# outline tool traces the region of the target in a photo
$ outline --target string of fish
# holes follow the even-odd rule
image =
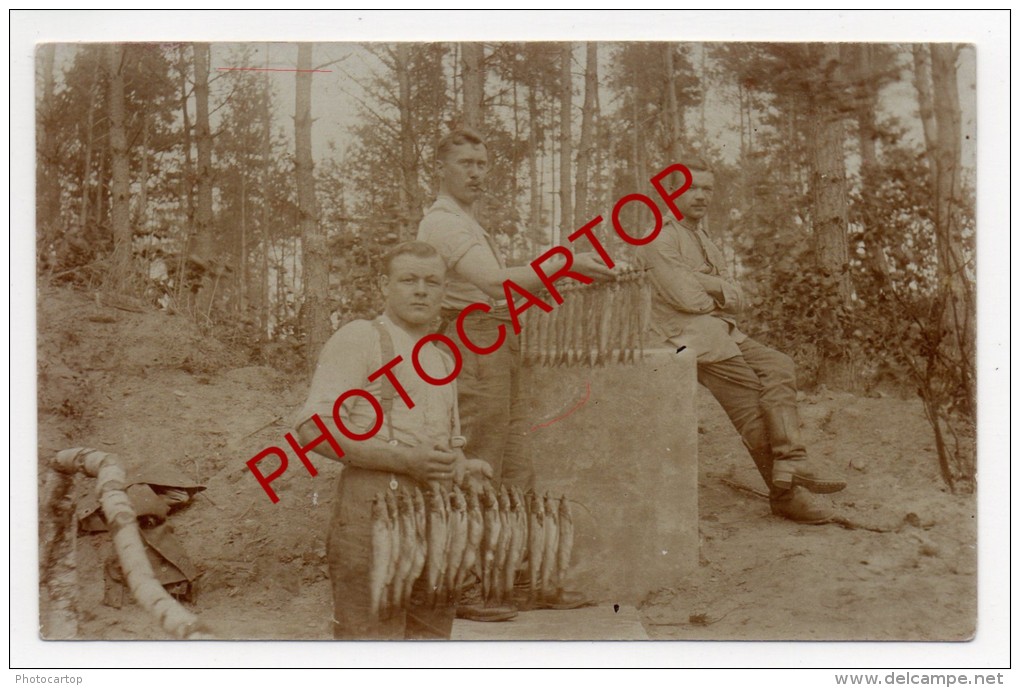
[[[610,282],[597,282],[587,285],[572,283],[558,288],[565,301],[550,312],[531,307],[523,315],[521,346],[523,364],[531,366],[602,366],[613,363],[632,363],[643,358],[644,335],[650,323],[652,285],[644,269],[618,266],[619,271],[615,280]]]
[[[385,618],[398,609],[407,609],[414,583],[422,576],[426,577],[427,605],[456,604],[470,575],[480,579],[484,603],[498,604],[512,600],[518,574],[525,578],[529,601],[553,598],[561,593],[568,574],[574,539],[573,517],[567,498],[537,494],[503,486],[497,491],[488,483],[480,489],[454,487],[449,491],[440,486],[423,494],[421,490],[377,493],[372,504],[372,557],[369,575],[371,612],[375,619]]]

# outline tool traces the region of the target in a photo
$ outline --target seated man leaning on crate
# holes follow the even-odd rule
[[[683,218],[680,222],[668,216],[657,239],[637,249],[638,263],[648,269],[653,286],[652,328],[675,348],[687,347],[696,353],[698,381],[707,387],[726,412],[743,441],[768,488],[772,514],[797,522],[817,525],[829,521],[833,514],[808,493],[833,493],[845,488],[844,480],[809,458],[800,436],[800,423],[796,401],[796,371],[791,358],[746,336],[737,328],[737,317],[744,306],[740,286],[727,273],[722,254],[699,223],[706,214],[713,195],[714,175],[703,159],[684,159],[693,181],[675,203]]]
[[[491,477],[491,468],[482,460],[468,460],[459,446],[455,382],[440,386],[426,383],[411,366],[414,358],[433,379],[444,378],[453,373],[453,359],[429,341],[414,355],[414,347],[439,314],[445,286],[445,263],[433,247],[420,242],[406,242],[395,247],[384,258],[380,285],[385,301],[384,313],[373,321],[357,320],[339,329],[323,347],[298,424],[298,438],[306,446],[324,433],[311,420],[316,413],[336,439],[343,437],[333,418],[334,401],[346,391],[364,389],[384,407],[382,427],[370,439],[342,442],[343,457],[339,457],[329,442],[318,442],[313,451],[345,464],[336,487],[328,536],[327,553],[333,598],[333,634],[336,639],[449,639],[454,615],[453,605],[428,605],[424,575],[415,581],[406,605],[392,601],[381,614],[372,568],[381,564],[373,554],[373,508],[377,508],[377,494],[396,501],[438,484],[449,488],[469,477]],[[339,414],[347,431],[367,435],[378,420],[378,410],[364,397],[353,395],[344,401]],[[399,355],[404,359],[391,369],[402,391],[384,374],[369,382],[367,378]],[[415,402],[412,409],[403,400],[404,394]]]

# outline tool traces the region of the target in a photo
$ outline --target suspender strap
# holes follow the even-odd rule
[[[392,423],[392,410],[396,391],[388,376],[384,375],[380,380],[381,388],[381,405],[386,421],[388,435],[391,445],[395,439]],[[383,366],[394,358],[395,350],[390,332],[381,320],[377,320],[372,322],[379,335],[381,361]],[[453,414],[451,431],[454,437],[459,437],[461,432],[457,391],[454,387],[453,400]],[[445,357],[441,356],[448,375],[452,372],[451,365],[447,362]]]
[[[388,376],[384,375],[381,379],[381,404],[386,421],[388,435],[391,444],[395,438],[392,423],[392,412],[395,390]],[[384,365],[393,359],[395,351],[391,335],[381,320],[377,320],[372,323],[378,331],[382,365]]]

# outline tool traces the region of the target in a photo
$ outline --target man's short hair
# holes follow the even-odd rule
[[[393,263],[398,256],[405,255],[411,255],[421,258],[441,258],[440,254],[434,246],[425,242],[419,241],[408,241],[399,244],[390,249],[381,259],[382,274],[390,277]],[[440,261],[443,262],[445,267],[445,261]]]
[[[459,127],[444,136],[437,145],[435,158],[437,162],[443,160],[453,147],[466,143],[477,145],[487,146],[483,137],[476,131],[467,127]]]
[[[690,154],[682,157],[680,162],[693,172],[695,170],[714,174],[714,170],[712,166],[705,157],[697,154]]]

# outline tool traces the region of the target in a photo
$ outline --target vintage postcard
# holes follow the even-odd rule
[[[750,39],[509,39],[297,40],[268,33],[263,40],[148,39],[44,40],[33,45],[38,519],[38,634],[44,646],[58,640],[338,640],[923,641],[971,643],[979,631],[979,490],[992,454],[978,454],[978,93],[979,48],[961,40]]]

